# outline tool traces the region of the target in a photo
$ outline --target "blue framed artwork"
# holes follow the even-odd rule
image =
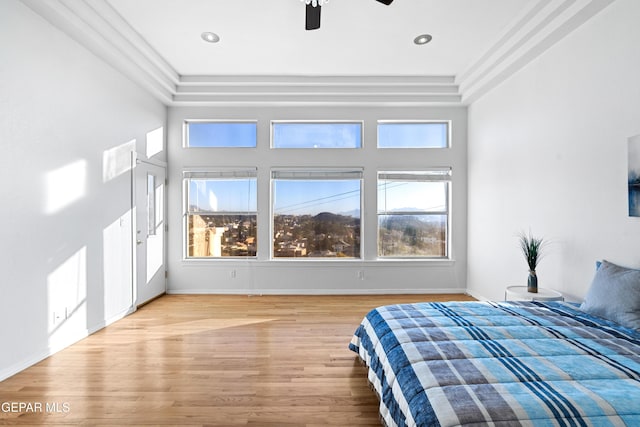
[[[636,217],[640,217],[640,135],[636,135],[636,136],[629,138],[628,159],[628,189],[629,211],[629,216]]]

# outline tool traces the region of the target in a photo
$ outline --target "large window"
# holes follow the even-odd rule
[[[186,253],[188,258],[256,257],[257,247],[257,206],[256,169],[251,170],[203,171],[184,172],[186,195],[186,215],[187,244]]]
[[[184,226],[183,254],[186,260],[252,259],[251,263],[303,260],[365,260],[451,260],[451,211],[452,177],[451,166],[455,166],[456,150],[450,150],[452,138],[452,120],[438,119],[374,120],[370,123],[359,119],[329,120],[322,119],[278,120],[229,119],[184,119],[183,147],[201,147],[195,150],[185,149],[184,156],[192,164],[183,168]],[[257,142],[258,134],[271,140]]]
[[[449,122],[443,121],[412,122],[402,121],[380,121],[378,124],[378,148],[445,148],[449,146]]]
[[[277,122],[272,122],[272,148],[360,148],[362,145],[362,122]]]
[[[378,257],[437,258],[448,257],[449,200],[451,169],[433,169],[424,171],[387,171],[378,173]]]
[[[257,122],[227,121],[187,121],[185,124],[185,146],[190,147],[221,148],[247,148],[256,147],[257,143]]]
[[[360,258],[360,229],[362,170],[273,170],[272,175],[273,229],[273,258]]]

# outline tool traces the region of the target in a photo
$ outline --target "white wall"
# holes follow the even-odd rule
[[[169,108],[168,155],[171,160],[168,191],[169,248],[168,253],[169,293],[302,293],[336,294],[341,293],[464,292],[466,288],[466,107],[412,108],[390,107],[295,107],[275,106],[220,108],[209,107]],[[362,261],[288,260],[269,260],[270,230],[269,202],[270,167],[305,166],[346,167],[363,166],[365,175],[363,221],[363,257]],[[452,261],[376,261],[377,242],[376,184],[377,169],[400,169],[425,168],[430,166],[449,166],[453,167],[452,234]],[[182,179],[183,167],[233,166],[258,168],[258,258],[250,260],[183,260],[184,241]],[[364,141],[362,150],[270,150],[270,120],[364,120]],[[376,150],[376,121],[380,119],[452,119],[452,147],[446,150]],[[182,128],[185,119],[241,119],[258,120],[258,148],[237,150],[211,149],[184,149],[182,141]]]
[[[131,273],[132,229],[129,157],[134,146],[144,153],[146,132],[164,126],[166,108],[117,72],[16,0],[1,0],[0,5],[0,142],[2,149],[0,172],[2,209],[0,213],[0,255],[2,270],[0,289],[0,380],[5,378],[121,316],[130,308],[132,287]],[[54,311],[60,317],[53,321]]]
[[[633,0],[618,0],[518,73],[469,107],[469,181],[468,288],[473,295],[491,299],[503,299],[506,285],[526,285],[527,267],[517,245],[517,232],[529,230],[552,241],[538,269],[540,286],[554,288],[564,293],[571,300],[580,301],[590,286],[596,260],[604,258],[624,265],[640,267],[640,218],[628,218],[626,181],[627,167],[627,138],[640,133],[640,25],[640,2]]]

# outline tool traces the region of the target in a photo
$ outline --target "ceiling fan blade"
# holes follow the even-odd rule
[[[386,5],[390,5],[393,1],[394,0],[376,0]]]
[[[321,6],[319,5],[315,7],[310,4],[306,4],[306,24],[305,26],[306,30],[314,30],[320,28]]]

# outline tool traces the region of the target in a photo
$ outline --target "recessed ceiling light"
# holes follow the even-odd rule
[[[220,41],[220,37],[215,33],[211,32],[204,32],[200,35],[204,41],[212,43],[216,43]]]
[[[432,40],[432,36],[429,34],[423,34],[418,36],[414,39],[414,43],[418,45],[423,45],[428,43]]]

